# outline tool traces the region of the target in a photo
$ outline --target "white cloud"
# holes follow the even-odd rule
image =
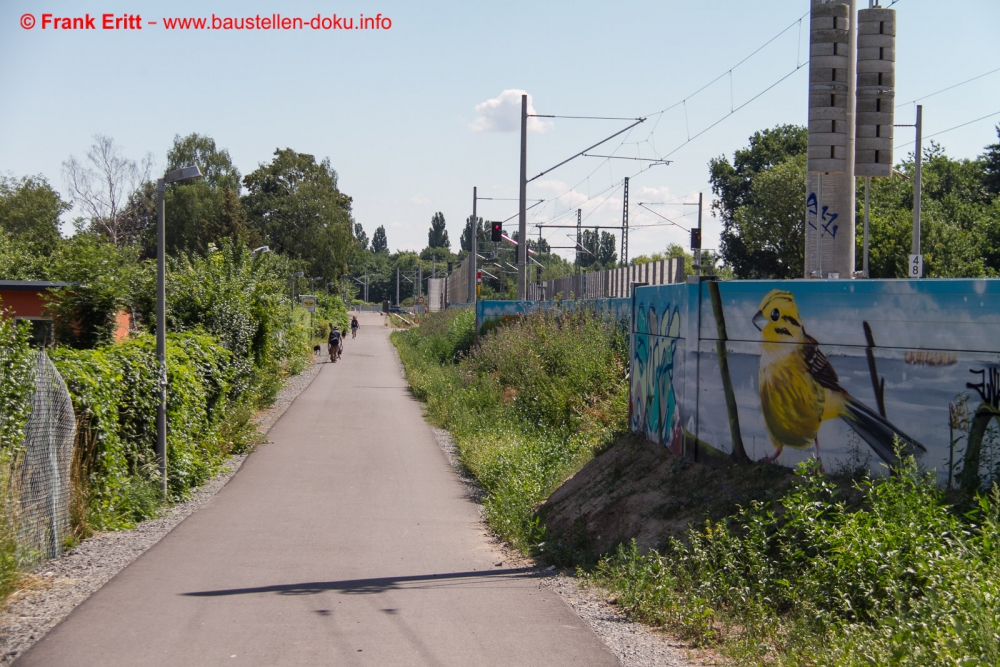
[[[642,186],[637,191],[633,190],[632,197],[639,196],[636,201],[653,202],[658,202],[671,201],[671,196],[669,186],[656,187]],[[696,196],[694,201],[697,201]]]
[[[418,205],[422,205],[429,204],[430,200],[426,197],[422,195],[418,195],[411,198],[411,203]]]
[[[528,93],[520,89],[509,89],[503,91],[499,96],[476,105],[475,110],[478,117],[467,127],[474,132],[518,132],[520,128],[521,96]],[[544,133],[553,128],[553,123],[550,119],[536,118],[528,118],[527,128],[529,132]],[[532,103],[532,96],[528,94],[527,105],[528,114],[536,113]]]

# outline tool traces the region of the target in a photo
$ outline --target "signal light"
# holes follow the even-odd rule
[[[503,230],[502,229],[502,222],[492,222],[491,239],[492,242],[499,242],[503,240],[502,237]]]
[[[690,246],[692,250],[701,249],[701,228],[699,227],[697,228],[692,228],[690,231],[691,238],[690,239]]]

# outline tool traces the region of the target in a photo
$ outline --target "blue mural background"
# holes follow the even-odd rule
[[[776,451],[762,413],[758,380],[762,334],[752,323],[763,298],[775,288],[792,293],[803,328],[816,340],[839,377],[839,386],[874,411],[878,404],[869,367],[864,321],[869,325],[875,346],[871,349],[879,380],[883,380],[885,419],[923,444],[928,450],[919,457],[923,467],[936,470],[942,484],[958,477],[975,415],[997,414],[1000,377],[1000,280],[812,281],[731,281],[718,283],[727,339],[725,347],[743,445],[750,458],[759,459]],[[632,430],[679,452],[689,445],[704,455],[708,448],[727,454],[734,448],[717,348],[719,333],[706,282],[636,289],[630,406]],[[850,425],[839,418],[823,421],[817,437],[826,470],[867,464],[877,475],[885,471],[882,461]],[[993,418],[984,431],[977,472],[983,481],[1000,478],[1000,432]],[[792,466],[814,455],[813,449],[782,448],[777,463]]]

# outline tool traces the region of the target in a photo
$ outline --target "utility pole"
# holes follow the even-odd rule
[[[870,195],[870,187],[871,177],[865,176],[864,206],[863,246],[863,257],[862,278],[869,278],[869,217]]]
[[[699,191],[698,214],[698,235],[699,241],[702,237],[701,233],[702,231],[702,220],[703,198],[703,193]],[[700,247],[697,251],[699,256],[696,258],[695,265],[696,275],[701,276],[701,267],[703,254]]]
[[[478,227],[477,208],[477,187],[473,187],[473,200],[470,250],[469,259],[468,292],[468,302],[474,304],[477,300],[476,288],[477,280]]]
[[[365,280],[364,291],[364,300],[367,305],[368,301],[368,273],[366,267],[364,276]]]
[[[912,254],[916,257],[911,259],[910,278],[922,278],[922,258],[920,258],[921,246],[921,196],[922,144],[922,105],[916,105],[916,131],[914,185],[913,216],[912,249]]]
[[[526,157],[527,109],[527,95],[523,94],[521,100],[521,125],[520,162],[519,195],[519,210],[518,214],[519,224],[519,242],[517,248],[517,267],[518,273],[517,294],[518,300],[525,300],[527,279],[526,272],[527,255],[526,211],[526,188],[527,184]]]
[[[576,259],[577,273],[579,274],[582,269],[581,261],[582,257],[581,255],[582,241],[582,209],[578,208],[577,213],[576,246]]]
[[[627,265],[628,261],[628,249],[629,199],[629,177],[624,177],[623,204],[622,232],[621,247],[621,259],[622,265]]]
[[[400,305],[400,270],[397,265],[396,286],[396,303],[397,309]]]

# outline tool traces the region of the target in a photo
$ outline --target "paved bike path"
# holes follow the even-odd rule
[[[14,664],[19,666],[336,665],[467,665],[614,666],[620,662],[556,593],[540,588],[530,572],[504,566],[482,530],[478,514],[422,418],[421,406],[409,395],[380,316],[364,314],[358,339],[347,339],[342,361],[326,365],[269,433],[270,442],[249,457],[235,477],[205,507],[187,519],[78,608]]]

